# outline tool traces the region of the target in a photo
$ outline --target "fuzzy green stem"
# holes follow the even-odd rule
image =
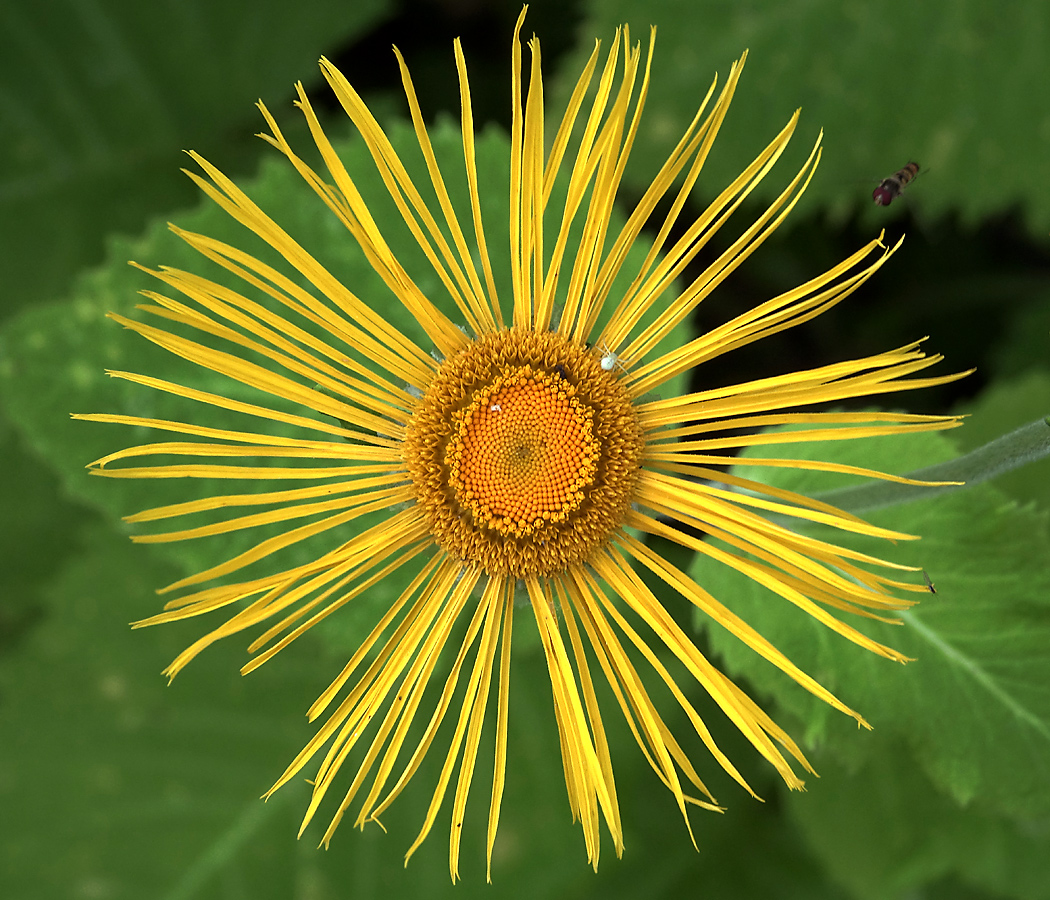
[[[1022,427],[954,460],[923,468],[907,474],[908,478],[925,481],[942,482],[961,482],[957,484],[926,486],[874,481],[854,487],[838,489],[818,494],[814,498],[848,512],[857,513],[934,497],[947,492],[956,491],[988,480],[1018,467],[1050,455],[1050,416]]]

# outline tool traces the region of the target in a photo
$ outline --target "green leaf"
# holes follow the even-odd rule
[[[904,667],[859,649],[755,584],[698,559],[692,574],[802,668],[867,718],[879,734],[903,742],[936,785],[962,803],[976,800],[991,809],[1018,816],[1046,815],[1050,802],[1050,656],[1044,652],[1050,637],[1050,514],[1013,504],[993,487],[984,486],[871,514],[872,523],[922,536],[922,541],[877,546],[874,541],[850,541],[850,545],[897,562],[926,568],[938,591],[901,616],[902,627],[851,620],[863,632],[917,660]],[[717,628],[708,629],[731,674],[743,676],[805,726],[805,739],[812,745],[825,742],[846,758],[863,759],[873,743],[846,718],[832,711]],[[902,473],[944,459],[952,448],[946,437],[930,434],[911,437],[798,446],[784,452]],[[811,493],[830,477],[775,469],[777,484]],[[814,529],[821,538],[842,539]],[[767,475],[742,467],[745,475]]]
[[[128,436],[117,429],[68,421],[68,410],[112,411],[226,426],[228,415],[104,377],[103,366],[137,371],[240,397],[249,392],[164,353],[103,320],[105,311],[131,312],[135,290],[155,287],[145,275],[123,264],[126,257],[191,269],[207,267],[158,225],[142,241],[117,244],[112,265],[83,277],[72,301],[24,313],[4,331],[3,396],[14,419],[35,448],[57,468],[69,493],[110,516],[216,489],[214,485],[155,484],[87,478],[82,463],[129,443],[150,440],[149,434]],[[497,860],[506,877],[530,897],[542,892],[516,873],[530,871],[539,881],[561,883],[576,871],[589,880],[581,839],[568,817],[542,654],[517,654],[511,730],[515,749]],[[269,850],[270,830],[286,841],[293,826],[283,814],[269,821],[253,805],[212,796],[208,785],[191,784],[184,791],[222,805],[210,827],[193,820],[195,838],[187,843],[170,842],[163,866],[141,851],[142,870],[153,868],[153,884],[171,884],[170,896],[207,896],[227,881],[252,895],[263,892],[271,865],[280,868],[279,886],[299,870],[301,851]],[[168,579],[240,550],[239,537],[223,538],[215,548],[187,543],[153,550],[109,545],[64,575],[54,600],[57,621],[38,638],[45,643],[64,620],[65,604],[79,602],[78,584],[90,584],[117,612],[119,633],[127,636],[122,623],[153,611],[145,595]],[[353,249],[344,231],[326,214],[284,163],[266,166],[258,179],[245,185],[250,195],[359,294],[398,319],[399,326],[425,346],[422,331],[391,306],[387,289]],[[429,798],[424,788],[414,787],[383,821],[401,840],[359,839],[345,857],[363,896],[387,890],[433,895],[433,884],[447,884],[447,851],[441,838],[428,840],[401,881],[400,857],[414,834]],[[480,175],[493,248],[506,227],[507,139],[491,131],[478,142]],[[418,255],[393,225],[397,220],[375,179],[364,179],[361,188],[401,257],[418,270]],[[211,208],[179,217],[179,225],[267,252]],[[340,666],[364,627],[356,616],[340,617],[347,624],[318,629]],[[199,623],[156,630],[168,651],[149,656],[156,669],[201,632]],[[10,682],[26,700],[10,711],[15,721],[32,720],[33,705],[55,685],[30,684],[18,669]],[[106,662],[120,657],[86,628],[63,638],[68,666],[79,661],[80,641],[87,641]],[[472,834],[463,859],[482,859],[484,804],[474,804]],[[365,615],[385,606],[403,579],[401,572],[371,590]],[[679,842],[667,864],[676,873],[682,866],[672,855],[692,853],[669,796],[662,796],[662,808],[678,830]],[[453,159],[459,145],[456,129],[442,125],[432,134],[440,159]],[[175,684],[230,680],[196,661]],[[115,855],[122,839],[117,825],[101,833],[107,847],[82,850],[80,857]],[[86,870],[73,858],[55,869],[57,895]],[[355,173],[369,161],[358,141],[340,143],[341,152]],[[85,759],[106,758],[114,752],[108,732],[85,744]],[[625,757],[645,773],[641,796],[647,799],[654,781],[628,737]],[[236,748],[200,762],[201,773],[230,766],[238,758]],[[101,801],[73,780],[67,786],[79,806],[99,807]],[[114,863],[99,878],[103,884],[140,883]],[[445,308],[450,307],[432,272],[416,279]],[[263,777],[252,768],[255,792],[267,787],[293,750]],[[109,599],[121,590],[106,573],[120,573],[129,580],[126,605]],[[390,129],[396,145],[405,149],[415,141],[409,128],[401,124]],[[304,879],[337,884],[336,876],[315,873],[314,856],[307,856]],[[14,858],[28,872],[37,864],[31,846],[21,845]],[[223,716],[204,705],[187,712],[185,726],[199,715],[208,723]],[[86,826],[83,811],[66,811],[71,830],[100,831]],[[97,705],[73,691],[68,701],[89,716]],[[264,717],[275,712],[269,702],[253,694],[250,709]],[[631,251],[624,279],[647,251],[641,242]],[[419,777],[431,785],[440,761],[438,754]],[[11,750],[30,758],[40,754],[32,740]],[[319,689],[313,686],[297,693],[301,710]],[[262,668],[280,678],[286,661],[282,659]],[[228,672],[241,662],[216,649]],[[815,878],[812,867],[799,866],[800,880]],[[269,861],[247,875],[242,871],[258,858]],[[357,837],[344,827],[335,846]],[[34,727],[25,733],[47,737],[48,730]],[[23,793],[11,808],[31,802]],[[146,790],[136,783],[129,797]],[[420,160],[405,160],[417,172]],[[65,681],[57,662],[53,674]],[[296,652],[310,656],[309,644]]]
[[[953,434],[962,450],[968,451],[1026,424],[1050,415],[1050,370],[1032,370],[1026,374],[994,383],[973,402],[965,405],[959,412],[969,414],[965,426]],[[997,478],[995,484],[1000,491],[1022,504],[1034,502],[1043,510],[1050,510],[1050,459],[1043,459]],[[1044,355],[1050,351],[1050,334],[1044,338]]]
[[[32,302],[63,296],[78,269],[101,261],[105,235],[117,231],[138,231],[156,210],[192,202],[193,187],[175,172],[189,146],[242,168],[257,152],[255,143],[246,140],[253,103],[261,96],[271,105],[288,97],[296,79],[319,80],[316,60],[322,52],[373,25],[389,6],[384,0],[349,3],[317,0],[305,11],[281,0],[184,0],[164,5],[133,0],[101,0],[89,3],[4,3],[0,11],[0,128],[0,234],[6,251],[0,257],[0,283],[5,287],[4,316]]]
[[[804,114],[791,153],[755,193],[762,202],[774,198],[823,128],[825,152],[820,170],[799,208],[827,208],[840,222],[859,208],[866,224],[875,227],[892,219],[904,204],[930,220],[957,209],[968,224],[1011,207],[1021,208],[1030,232],[1044,240],[1050,225],[1050,159],[1045,98],[1030,86],[1050,82],[1050,62],[1043,51],[1050,24],[1050,7],[1016,0],[993,7],[940,1],[917,5],[901,0],[875,4],[844,4],[828,0],[791,0],[774,5],[739,3],[698,3],[682,0],[640,3],[635,0],[591,0],[583,32],[610,41],[618,25],[629,22],[632,40],[647,40],[650,23],[658,28],[652,84],[628,179],[637,187],[646,183],[656,164],[667,156],[699,105],[716,70],[724,80],[731,63],[747,48],[749,56],[740,87],[698,189],[711,198],[735,177],[801,106]],[[891,210],[875,207],[870,196],[875,185],[911,160],[920,162],[923,172]],[[565,61],[558,97],[565,99],[592,47],[584,41],[573,58]]]
[[[779,900],[845,900],[845,894],[829,880],[782,809],[773,772],[761,772],[751,783],[768,802],[762,804],[747,796],[711,762],[705,750],[683,745],[697,766],[698,772],[727,810],[722,815],[701,811],[689,815],[697,850],[689,844],[680,816],[667,794],[627,739],[613,744],[617,791],[621,801],[626,843],[623,860],[603,862],[596,877],[579,878],[572,891],[550,892],[553,897],[631,900],[642,897],[694,897],[701,887],[705,896],[723,898],[775,897]],[[759,765],[753,750],[716,712],[708,697],[691,697],[720,746],[737,763]],[[689,724],[674,713],[666,722],[678,736],[688,733]]]
[[[256,420],[107,377],[105,368],[135,372],[254,402],[275,405],[273,398],[183,361],[128,333],[104,317],[110,311],[143,319],[133,307],[143,299],[136,292],[164,287],[125,262],[128,258],[213,274],[196,253],[158,222],[142,241],[115,243],[109,266],[83,276],[71,301],[30,310],[11,322],[2,337],[4,352],[0,384],[11,416],[38,452],[53,464],[69,493],[116,518],[145,508],[213,494],[230,486],[190,478],[151,482],[134,479],[105,479],[89,475],[84,469],[86,463],[127,445],[171,438],[71,420],[71,412],[116,412],[221,427],[260,428]],[[344,253],[347,236],[319,215],[299,176],[288,177],[288,167],[271,158],[251,191],[260,204],[277,208],[283,224],[304,243],[320,243],[341,256],[332,269],[366,295],[386,293],[379,278],[360,256]],[[154,550],[187,571],[197,570],[246,549],[258,540],[258,533],[242,532],[223,536],[221,540],[159,545]],[[177,217],[180,226],[236,243],[245,241],[244,231],[209,202],[196,212]],[[290,428],[264,421],[269,433],[291,433]],[[404,329],[421,341],[422,329]],[[280,558],[290,562],[303,557],[292,554]]]
[[[79,550],[79,536],[86,523],[97,520],[95,516],[60,495],[55,474],[20,441],[7,422],[0,414],[0,469],[5,475],[4,508],[13,512],[0,518],[0,656],[12,651],[45,613],[45,600],[41,592],[41,584],[52,575],[65,559]]]
[[[847,769],[830,757],[819,760],[821,776],[805,794],[794,794],[787,800],[787,813],[814,854],[834,879],[846,887],[853,897],[874,900],[927,895],[933,881],[949,877],[972,888],[987,890],[991,896],[1043,900],[1050,896],[1050,870],[1045,855],[1050,832],[1045,819],[1021,826],[977,808],[961,806],[938,790],[911,764],[907,750],[894,741],[878,741],[878,752],[860,769]]]
[[[308,637],[245,679],[235,674],[243,649],[215,646],[166,686],[158,671],[197,629],[192,623],[133,632],[125,624],[150,606],[151,587],[174,574],[104,527],[94,527],[80,552],[54,578],[47,591],[51,617],[15,657],[0,665],[0,805],[0,882],[10,900],[56,900],[79,896],[197,900],[235,896],[342,898],[491,896],[482,869],[492,746],[484,741],[464,830],[463,883],[453,887],[448,876],[448,799],[427,842],[404,868],[403,855],[422,823],[444,754],[437,749],[383,820],[387,833],[369,825],[362,834],[345,821],[327,852],[316,849],[319,822],[297,843],[294,836],[307,799],[301,778],[265,803],[258,799],[314,730],[302,718],[304,710],[345,660]],[[709,782],[717,794],[737,794],[725,816],[701,811],[691,814],[700,854],[693,849],[672,798],[659,784],[618,716],[608,715],[627,844],[623,861],[615,860],[607,835],[598,879],[586,863],[582,836],[569,815],[543,657],[515,658],[512,685],[508,780],[492,869],[500,897],[629,897],[686,892],[697,882],[711,886],[714,895],[733,896],[733,886],[767,892],[779,885],[778,897],[840,900],[774,809],[741,796],[719,772]],[[732,754],[748,754],[742,738],[716,726],[716,737]],[[680,734],[689,726],[673,711],[666,721]]]
[[[31,310],[13,320],[0,336],[0,387],[11,415],[38,452],[53,463],[69,493],[115,518],[148,508],[231,491],[228,486],[195,479],[107,479],[88,475],[82,466],[128,444],[171,439],[68,419],[69,412],[110,412],[292,435],[295,429],[200,404],[105,376],[104,368],[141,373],[213,393],[280,408],[273,397],[191,364],[119,329],[104,316],[111,311],[141,319],[146,317],[134,309],[137,291],[159,288],[156,282],[124,262],[130,259],[204,273],[227,285],[233,278],[202,258],[158,223],[140,241],[116,243],[108,266],[82,277],[71,301]],[[403,308],[360,252],[339,221],[320,203],[287,160],[270,158],[257,178],[243,185],[248,194],[334,275],[426,350],[431,346],[422,327]],[[373,176],[375,166],[361,140],[338,141],[339,150],[388,242],[422,291],[456,320],[460,314],[408,230],[380,179]],[[499,131],[489,130],[477,140],[476,152],[487,239],[492,251],[501,297],[509,297],[508,141]],[[220,535],[210,540],[151,545],[154,551],[188,574],[250,549],[264,536],[278,532],[279,526]],[[227,241],[288,272],[289,266],[254,234],[249,234],[208,201],[200,210],[175,217],[181,227]],[[354,614],[328,620],[322,627],[340,647],[359,639],[365,624],[397,596],[415,572],[409,565],[383,580]],[[470,221],[459,129],[447,121],[432,129],[432,139],[461,221]],[[399,122],[387,130],[425,196],[432,193],[413,129]],[[301,564],[346,538],[341,534],[295,545],[265,563],[269,566]],[[619,285],[629,281],[645,256],[647,245],[640,240],[629,254]],[[379,513],[361,519],[361,529],[382,520]],[[202,340],[198,332],[186,332],[194,340]]]
[[[172,575],[105,528],[96,526],[84,540],[91,550],[73,558],[47,589],[50,618],[0,671],[2,686],[0,765],[2,878],[7,898],[38,898],[84,896],[133,897],[160,896],[159,887],[179,881],[208,847],[247,884],[254,880],[243,849],[254,832],[272,830],[276,821],[285,839],[284,859],[294,856],[292,822],[282,800],[268,808],[256,799],[278,772],[284,757],[296,751],[304,700],[324,684],[292,655],[252,679],[238,679],[223,651],[207,654],[169,690],[158,670],[186,641],[186,629],[154,629],[132,635],[126,623],[148,609],[153,586]],[[230,827],[239,820],[241,833],[231,836]]]

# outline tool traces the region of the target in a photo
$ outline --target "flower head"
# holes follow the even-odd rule
[[[139,522],[212,514],[209,524],[137,539],[174,541],[285,523],[245,552],[166,588],[191,590],[141,625],[235,610],[170,664],[169,677],[218,639],[259,626],[249,672],[399,568],[413,576],[308,713],[326,719],[271,791],[311,767],[313,791],[303,828],[338,781],[346,785],[323,841],[353,805],[357,825],[377,820],[414,776],[446,719],[452,735],[414,851],[431,829],[454,777],[449,868],[457,877],[461,823],[484,734],[494,730],[494,772],[487,825],[490,863],[506,773],[513,617],[527,604],[543,641],[569,801],[596,867],[603,820],[619,855],[622,839],[613,764],[594,679],[604,677],[642,751],[689,825],[688,805],[718,809],[681,742],[665,724],[646,684],[664,683],[719,766],[751,791],[661,659],[673,656],[794,789],[802,784],[793,767],[810,768],[795,742],[699,650],[638,574],[646,569],[815,695],[864,724],[861,718],[643,540],[656,535],[732,566],[858,645],[893,660],[903,658],[840,620],[840,611],[878,617],[911,604],[896,594],[925,588],[886,574],[902,567],[795,532],[767,513],[882,538],[904,538],[819,502],[725,472],[722,449],[946,428],[954,419],[888,413],[795,412],[791,409],[944,382],[908,377],[937,361],[913,344],[875,356],[713,390],[658,397],[678,376],[724,353],[813,318],[850,295],[891,252],[874,240],[836,267],[692,340],[667,348],[679,325],[784,219],[815,170],[820,143],[774,204],[683,288],[676,285],[713,235],[778,159],[795,128],[797,116],[695,222],[678,221],[729,106],[744,60],[736,62],[718,96],[715,88],[623,225],[615,225],[614,200],[641,116],[652,62],[623,30],[602,60],[596,45],[552,138],[545,122],[538,41],[532,40],[526,92],[517,30],[512,44],[513,114],[509,168],[509,248],[486,242],[466,66],[457,42],[466,197],[453,202],[400,55],[403,82],[434,199],[427,203],[387,136],[340,72],[324,59],[321,70],[371,153],[375,171],[348,172],[299,86],[299,103],[325,167],[318,172],[295,153],[264,106],[268,135],[349,234],[402,307],[394,313],[371,306],[338,280],[216,168],[192,153],[205,175],[190,175],[214,201],[284,258],[295,278],[226,243],[174,229],[241,288],[165,267],[151,273],[189,302],[153,293],[144,309],[180,327],[160,328],[114,315],[149,341],[273,398],[261,405],[122,371],[113,375],[262,421],[262,428],[244,431],[124,415],[82,416],[183,435],[184,441],[147,443],[97,460],[94,472],[117,477],[228,479],[289,487],[183,502],[130,517]],[[392,251],[357,186],[378,175],[459,315],[447,316]],[[264,569],[277,551],[308,540],[328,540],[327,548],[302,565]],[[629,252],[666,197],[668,209],[640,266],[627,272]],[[905,480],[844,465],[757,458],[750,466],[795,466]],[[137,458],[173,455],[195,462],[111,466]],[[398,326],[410,317],[427,336],[423,347]],[[496,292],[503,272],[509,272],[509,297]],[[291,428],[295,435],[270,433],[268,422]],[[355,750],[356,773],[342,778]]]

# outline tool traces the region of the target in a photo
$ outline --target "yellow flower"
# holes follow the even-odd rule
[[[208,178],[191,176],[226,212],[260,237],[297,271],[294,280],[231,245],[176,229],[184,240],[268,300],[265,304],[196,274],[165,268],[151,273],[191,302],[151,294],[150,313],[202,332],[204,344],[118,315],[116,320],[173,353],[278,399],[269,407],[124,372],[112,374],[163,391],[301,430],[298,438],[123,415],[81,416],[182,434],[187,440],[133,446],[92,463],[99,475],[147,478],[191,477],[293,482],[287,489],[233,494],[161,507],[130,518],[142,522],[221,511],[211,524],[136,539],[168,542],[287,522],[288,529],[167,589],[194,588],[141,625],[172,622],[233,606],[229,618],[182,653],[165,672],[172,677],[207,645],[255,626],[268,626],[250,645],[252,670],[401,566],[415,575],[308,713],[326,720],[270,792],[314,764],[306,826],[356,748],[358,767],[323,836],[324,844],[355,800],[357,825],[377,820],[412,778],[446,716],[453,734],[414,851],[430,831],[454,777],[449,868],[456,879],[464,812],[485,724],[496,732],[487,841],[490,867],[506,771],[512,624],[517,601],[531,608],[546,656],[568,797],[595,868],[603,820],[620,855],[623,840],[611,754],[594,680],[605,678],[642,752],[689,824],[688,805],[718,810],[678,737],[668,729],[645,684],[663,682],[719,765],[750,792],[744,778],[718,748],[688,697],[692,684],[678,684],[660,659],[672,655],[794,789],[803,785],[788,759],[811,771],[800,749],[750,698],[706,658],[638,575],[646,569],[815,695],[864,724],[863,720],[638,536],[657,535],[732,566],[858,645],[896,661],[903,658],[838,619],[842,610],[877,617],[911,605],[893,592],[925,590],[884,573],[906,568],[805,536],[764,517],[768,513],[882,538],[905,538],[810,499],[726,473],[719,449],[950,428],[954,419],[886,413],[790,412],[792,408],[942,383],[950,378],[909,378],[933,363],[914,343],[881,355],[661,400],[652,393],[702,362],[812,318],[843,299],[880,267],[890,252],[876,239],[826,273],[670,351],[661,342],[779,225],[799,197],[819,160],[819,140],[804,166],[767,211],[683,289],[673,287],[719,226],[775,164],[795,128],[797,116],[694,223],[673,229],[729,107],[744,61],[735,63],[717,99],[713,83],[700,111],[623,226],[613,225],[614,198],[641,117],[652,54],[618,33],[601,68],[597,44],[552,138],[545,127],[539,44],[534,38],[524,104],[519,20],[513,40],[509,252],[485,242],[466,67],[458,41],[455,48],[462,98],[462,144],[471,222],[458,219],[400,55],[408,103],[436,202],[425,201],[381,128],[341,73],[323,59],[322,71],[370,151],[380,178],[460,314],[466,330],[439,310],[393,254],[354,183],[376,173],[346,171],[299,86],[299,102],[327,172],[314,171],[291,148],[264,106],[268,136],[348,231],[404,310],[384,317],[342,284],[212,165],[192,154]],[[204,588],[290,545],[318,536],[330,539],[329,549],[308,564]],[[623,273],[629,250],[668,192],[669,209],[639,270]],[[750,466],[795,466],[905,481],[850,466],[752,457]],[[443,655],[453,657],[436,702],[422,702]],[[155,454],[197,458],[191,464],[109,465]],[[399,330],[398,317],[415,319],[431,343],[420,347]],[[568,168],[564,205],[550,203],[556,176]],[[496,297],[499,266],[510,271],[512,298]],[[380,513],[381,524],[355,531],[355,519]],[[612,295],[613,280],[629,275],[628,290]]]

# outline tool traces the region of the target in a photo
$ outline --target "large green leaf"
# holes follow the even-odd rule
[[[4,419],[0,416],[0,469],[5,476],[4,501],[5,514],[0,521],[0,656],[11,651],[44,613],[45,601],[39,585],[68,557],[79,551],[79,535],[85,523],[97,520],[95,516],[60,495],[55,474],[46,464],[27,450]]]
[[[158,669],[197,631],[192,623],[131,633],[127,626],[154,585],[175,574],[104,527],[94,527],[80,552],[58,571],[46,589],[51,617],[0,669],[0,806],[0,891],[7,900],[57,900],[86,895],[120,900],[229,898],[355,898],[492,896],[482,867],[492,744],[484,745],[464,832],[463,883],[453,887],[448,876],[447,801],[431,836],[405,868],[402,857],[423,821],[441,759],[440,742],[403,797],[382,818],[387,835],[371,825],[361,834],[346,821],[327,852],[315,848],[321,831],[313,825],[298,844],[294,837],[307,795],[300,779],[265,803],[258,799],[314,730],[301,718],[306,706],[346,660],[308,637],[247,678],[237,676],[239,650],[214,647],[166,687]],[[718,795],[736,795],[725,816],[699,811],[692,818],[700,854],[693,850],[678,812],[615,715],[608,716],[627,845],[623,861],[616,861],[607,840],[596,881],[566,801],[543,655],[515,656],[512,679],[509,766],[492,876],[500,897],[674,896],[701,882],[726,897],[736,889],[816,900],[839,900],[776,811],[740,795],[717,773],[709,782]],[[746,754],[740,737],[715,731],[730,752]],[[683,716],[671,714],[667,723],[681,733]],[[755,786],[770,788],[761,775]]]
[[[78,269],[101,260],[105,235],[115,231],[137,232],[155,211],[192,202],[193,188],[175,172],[183,148],[193,148],[241,166],[258,151],[246,139],[254,102],[261,97],[271,105],[288,97],[296,79],[318,80],[317,56],[373,25],[389,6],[382,0],[345,3],[334,0],[316,0],[305,10],[279,0],[183,0],[177,3],[143,3],[132,0],[30,3],[7,0],[0,5],[0,194],[0,282],[4,289],[0,318],[32,302],[63,296]]]
[[[151,437],[108,426],[69,420],[70,412],[117,412],[204,425],[293,434],[292,428],[209,407],[105,376],[106,368],[140,373],[264,405],[277,401],[249,387],[195,366],[121,330],[104,317],[110,311],[141,318],[134,308],[138,291],[159,288],[151,278],[126,264],[127,259],[203,272],[228,284],[231,276],[212,265],[157,223],[141,241],[115,243],[108,266],[83,276],[69,302],[28,310],[9,324],[0,337],[4,351],[0,383],[10,415],[32,444],[60,473],[67,492],[116,518],[146,508],[229,491],[229,487],[187,478],[156,481],[103,479],[86,474],[83,465],[130,443],[146,443]],[[431,348],[422,326],[404,311],[343,228],[284,159],[270,159],[257,178],[245,183],[248,194],[345,284],[426,350]],[[455,318],[459,318],[452,301],[402,221],[380,179],[374,177],[374,165],[363,143],[355,139],[339,143],[347,168],[357,176],[361,192],[390,244],[421,290]],[[508,232],[508,143],[503,135],[492,129],[480,137],[476,147],[487,234],[502,297],[509,295]],[[252,529],[208,541],[155,545],[165,557],[185,571],[202,569],[254,546],[266,532]],[[197,211],[177,216],[178,225],[243,247],[287,271],[289,267],[268,247],[208,202]],[[432,139],[462,221],[470,221],[459,129],[447,121],[433,129]],[[388,130],[411,172],[424,184],[425,173],[415,134],[408,125],[394,124]],[[299,563],[345,537],[330,535],[289,549],[267,565]],[[406,568],[369,592],[368,610],[382,609],[413,574]],[[628,255],[622,279],[630,279],[647,252],[640,240]],[[351,639],[336,618],[324,624],[342,646]],[[376,513],[363,526],[380,520]],[[360,635],[360,622],[350,630]]]
[[[0,826],[3,894],[18,899],[92,895],[123,898],[161,896],[157,888],[193,876],[192,863],[210,853],[247,885],[258,879],[242,849],[253,833],[280,821],[286,834],[292,827],[283,802],[265,808],[257,799],[285,755],[297,751],[295,720],[301,715],[304,698],[320,688],[324,674],[289,660],[254,679],[237,679],[222,650],[206,657],[174,687],[167,690],[157,670],[185,641],[186,629],[161,629],[133,636],[126,627],[158,580],[172,575],[102,527],[85,540],[91,551],[74,559],[52,582],[47,592],[51,617],[0,671],[3,683],[1,768],[4,815]],[[283,858],[294,858],[295,847],[289,842]]]
[[[702,895],[720,898],[776,897],[780,900],[844,900],[845,895],[814,863],[814,855],[784,812],[772,772],[762,772],[742,739],[717,719],[708,698],[694,698],[719,744],[735,761],[759,772],[752,783],[767,802],[759,804],[718,773],[703,749],[691,755],[701,775],[727,809],[724,814],[696,813],[691,816],[697,851],[689,844],[680,818],[649,769],[640,763],[635,747],[625,748],[626,766],[616,759],[617,788],[623,809],[626,847],[622,861],[604,861],[596,878],[578,879],[570,889],[548,894],[574,900],[597,897],[607,900],[635,900],[642,897],[684,898]],[[667,722],[680,736],[689,729],[677,716]]]
[[[1031,86],[1050,83],[1050,63],[1044,49],[1050,26],[1050,7],[1017,0],[992,6],[941,1],[917,5],[900,0],[875,4],[845,4],[831,0],[792,0],[775,4],[696,2],[692,0],[589,0],[585,33],[610,40],[615,27],[628,22],[633,39],[646,39],[650,23],[658,27],[652,85],[629,179],[642,186],[690,121],[716,70],[725,77],[731,62],[746,49],[751,52],[737,95],[699,189],[710,197],[718,193],[779,130],[798,106],[804,113],[792,153],[781,165],[788,171],[824,128],[825,157],[802,206],[827,208],[840,218],[861,207],[869,224],[887,222],[903,204],[933,218],[957,209],[968,224],[1011,207],[1022,209],[1031,232],[1044,238],[1050,225],[1050,122],[1045,93]],[[892,209],[875,208],[870,196],[875,183],[913,159],[927,170]],[[565,67],[561,95],[565,97],[591,47],[585,42]],[[759,189],[756,196],[770,200],[781,188],[782,178],[770,178]]]
[[[207,273],[218,278],[225,276],[158,222],[138,241],[119,240],[112,245],[108,266],[82,276],[70,301],[30,309],[12,321],[2,335],[4,351],[0,382],[9,413],[35,450],[56,468],[68,493],[116,518],[150,507],[231,490],[230,485],[193,479],[151,481],[97,478],[83,470],[88,462],[130,444],[171,438],[69,419],[71,412],[117,412],[219,427],[268,429],[267,433],[293,433],[288,427],[234,414],[107,377],[105,368],[141,373],[267,406],[278,400],[191,364],[126,332],[105,317],[108,311],[143,318],[135,309],[139,291],[163,289],[162,285],[126,263],[129,259]],[[359,294],[393,317],[389,291],[360,254],[352,252],[350,239],[286,162],[272,157],[248,187],[250,195]],[[195,571],[243,551],[261,540],[259,532],[248,531],[224,535],[220,541],[154,545],[153,549],[185,572]],[[197,211],[177,216],[179,226],[248,247],[265,257],[267,249],[208,200]],[[394,577],[369,594],[373,608],[380,608],[399,592],[402,579]],[[363,146],[353,141],[344,147],[353,164],[372,164]],[[317,542],[277,557],[289,565],[317,551]],[[409,337],[423,343],[426,335],[411,319],[399,325]]]
[[[1038,419],[1050,416],[1050,370],[1036,369],[1025,374],[993,384],[972,403],[965,405],[960,411],[969,415],[966,426],[958,431],[956,440],[961,450],[969,451]],[[1050,459],[1043,459],[1003,475],[996,480],[996,487],[1021,504],[1034,502],[1043,510],[1050,510]],[[1050,351],[1050,334],[1035,335],[1043,343],[1043,357]]]
[[[990,484],[870,514],[872,523],[923,536],[921,541],[879,546],[858,540],[857,546],[898,562],[925,567],[938,591],[901,616],[902,627],[859,621],[860,630],[918,660],[904,667],[861,650],[750,581],[698,560],[692,574],[803,668],[868,719],[877,731],[906,745],[936,785],[962,803],[973,801],[1018,817],[1045,815],[1050,807],[1050,658],[1045,651],[1050,635],[1050,513],[1010,502]],[[849,721],[815,699],[714,627],[709,634],[733,674],[744,675],[804,725],[809,744],[827,742],[846,758],[862,759],[874,744]],[[947,438],[933,434],[898,440],[847,442],[791,448],[794,453],[902,473],[953,455]],[[817,489],[829,477],[783,470],[776,482],[805,492]]]
[[[989,892],[989,896],[1045,900],[1050,894],[1046,849],[1050,834],[1046,820],[1020,825],[981,810],[960,805],[937,790],[911,762],[907,750],[897,742],[879,740],[879,752],[860,769],[847,768],[830,758],[820,761],[821,779],[805,794],[792,795],[787,802],[788,818],[798,824],[801,834],[835,880],[847,887],[852,896],[866,900],[887,900],[911,896],[929,896],[929,884],[945,877]]]

